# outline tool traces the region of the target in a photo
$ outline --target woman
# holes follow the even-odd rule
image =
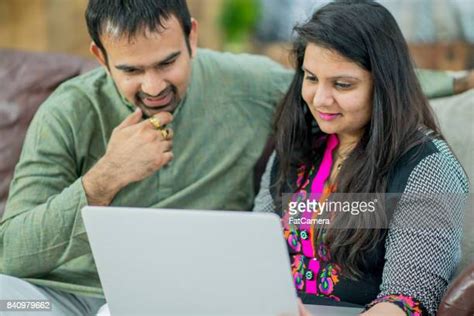
[[[316,12],[306,24],[295,28],[297,35],[294,46],[296,73],[291,85],[276,114],[276,152],[269,161],[255,205],[255,211],[275,211],[283,216],[284,235],[289,248],[295,285],[304,303],[317,303],[320,297],[366,306],[366,315],[433,315],[460,258],[462,199],[468,191],[468,180],[461,166],[443,139],[418,82],[409,55],[407,45],[392,15],[381,5],[371,1],[338,1],[327,5]],[[366,194],[373,193],[382,198],[376,203],[385,207],[355,215],[348,212],[311,212],[308,208],[295,212],[293,203],[312,199],[321,202],[341,199],[336,193]],[[329,219],[322,225],[314,225],[301,219]],[[386,198],[396,193],[402,194],[394,201]],[[290,203],[285,202],[285,193],[290,193]]]

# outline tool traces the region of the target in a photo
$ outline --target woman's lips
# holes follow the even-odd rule
[[[162,97],[158,98],[153,98],[147,97],[142,99],[142,102],[148,107],[161,107],[166,105],[170,103],[172,99],[174,93],[170,92],[169,93]]]
[[[320,112],[318,110],[319,117],[323,120],[327,121],[331,121],[337,118],[342,114],[339,113],[333,113],[335,114],[330,113],[326,113]]]

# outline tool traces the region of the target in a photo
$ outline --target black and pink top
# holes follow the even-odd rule
[[[422,273],[426,266],[423,259],[418,256],[430,254],[430,251],[422,248],[426,241],[418,240],[414,242],[421,247],[413,255],[410,248],[411,238],[421,237],[422,234],[406,237],[404,233],[389,229],[387,236],[376,249],[367,254],[367,262],[362,277],[356,280],[345,277],[340,265],[333,261],[328,247],[323,241],[315,245],[315,225],[311,225],[309,220],[293,224],[288,219],[290,212],[282,212],[282,225],[290,256],[294,283],[299,295],[306,304],[317,304],[321,298],[339,302],[346,302],[369,307],[381,302],[390,302],[396,304],[408,315],[429,315],[434,314],[451,275],[456,265],[445,266],[451,271],[436,271],[440,277],[446,280],[443,285],[433,278],[432,273]],[[305,169],[301,166],[297,171],[296,185],[300,189],[292,194],[291,201],[299,201],[307,199],[325,200],[336,188],[326,184],[332,168],[334,150],[338,144],[337,135],[328,135],[326,148],[319,166],[311,166],[307,177],[303,178]],[[414,160],[409,157],[403,160],[404,165],[399,169],[398,176],[388,185],[391,191],[403,192],[410,188],[410,176],[426,158],[440,153],[446,156],[447,152],[440,151],[442,143],[434,143],[423,149],[422,157]],[[275,173],[275,159],[271,159],[262,180],[261,190],[256,200],[255,211],[275,211],[275,198],[270,191]],[[467,179],[461,169],[452,171],[458,172],[453,179],[453,189],[468,192]],[[445,262],[452,262],[453,254],[459,250],[460,238],[454,233],[450,250],[442,254]],[[308,219],[313,219],[318,216],[316,212],[304,212],[299,216]],[[426,283],[433,282],[434,291],[425,287]],[[418,277],[424,278],[422,285],[414,283]],[[398,216],[407,210],[397,209],[394,216]],[[445,236],[440,236],[436,243],[445,241]],[[462,210],[453,210],[453,212],[462,212]],[[440,258],[434,258],[435,263]]]

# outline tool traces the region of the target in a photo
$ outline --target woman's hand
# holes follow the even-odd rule
[[[361,316],[376,316],[380,315],[389,316],[404,316],[406,315],[399,307],[394,304],[386,302],[376,304],[367,311],[361,314]]]
[[[302,299],[298,299],[298,304],[299,316],[313,316],[304,306],[301,300]]]

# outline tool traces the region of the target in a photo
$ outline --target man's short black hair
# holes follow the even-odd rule
[[[137,35],[137,32],[142,32],[144,28],[153,31],[159,27],[163,27],[163,22],[172,16],[176,17],[182,27],[188,49],[190,51],[189,37],[191,30],[191,18],[186,0],[89,0],[85,15],[88,31],[92,39],[101,50],[107,59],[106,52],[99,37],[110,30],[105,29],[111,27],[118,36],[128,36],[130,39]]]

